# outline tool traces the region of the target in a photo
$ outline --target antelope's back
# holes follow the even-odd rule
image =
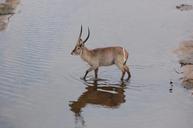
[[[107,66],[115,64],[115,61],[122,61],[124,60],[123,56],[124,58],[124,53],[122,52],[125,52],[126,60],[128,56],[128,52],[121,47],[106,47],[104,48],[97,48],[92,50],[95,57],[98,59],[100,67],[101,66]]]

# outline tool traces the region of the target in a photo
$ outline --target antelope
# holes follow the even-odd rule
[[[90,36],[90,30],[88,26],[88,34],[85,40],[83,41],[81,37],[82,35],[82,24],[79,36],[76,44],[74,48],[71,53],[71,55],[79,55],[83,61],[87,62],[90,67],[91,68],[87,69],[83,78],[85,80],[88,73],[94,70],[96,80],[98,77],[98,73],[99,67],[103,66],[107,66],[114,65],[114,64],[120,69],[122,73],[121,80],[123,80],[126,72],[127,72],[128,76],[127,80],[129,80],[131,76],[128,66],[126,64],[128,57],[128,53],[126,49],[122,47],[118,46],[119,47],[108,47],[102,48],[88,49],[85,45]]]

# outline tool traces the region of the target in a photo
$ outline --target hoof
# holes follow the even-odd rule
[[[126,81],[130,80],[131,77],[128,77],[126,80],[128,80]]]
[[[85,77],[81,77],[80,79],[85,81],[87,79]]]

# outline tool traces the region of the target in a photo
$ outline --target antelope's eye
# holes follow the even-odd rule
[[[80,48],[81,47],[77,47],[78,51]]]

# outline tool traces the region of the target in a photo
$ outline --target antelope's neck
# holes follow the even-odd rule
[[[92,53],[88,48],[84,47],[82,50],[82,54],[80,55],[82,59],[88,63],[88,65],[90,61],[88,61],[92,59]]]

